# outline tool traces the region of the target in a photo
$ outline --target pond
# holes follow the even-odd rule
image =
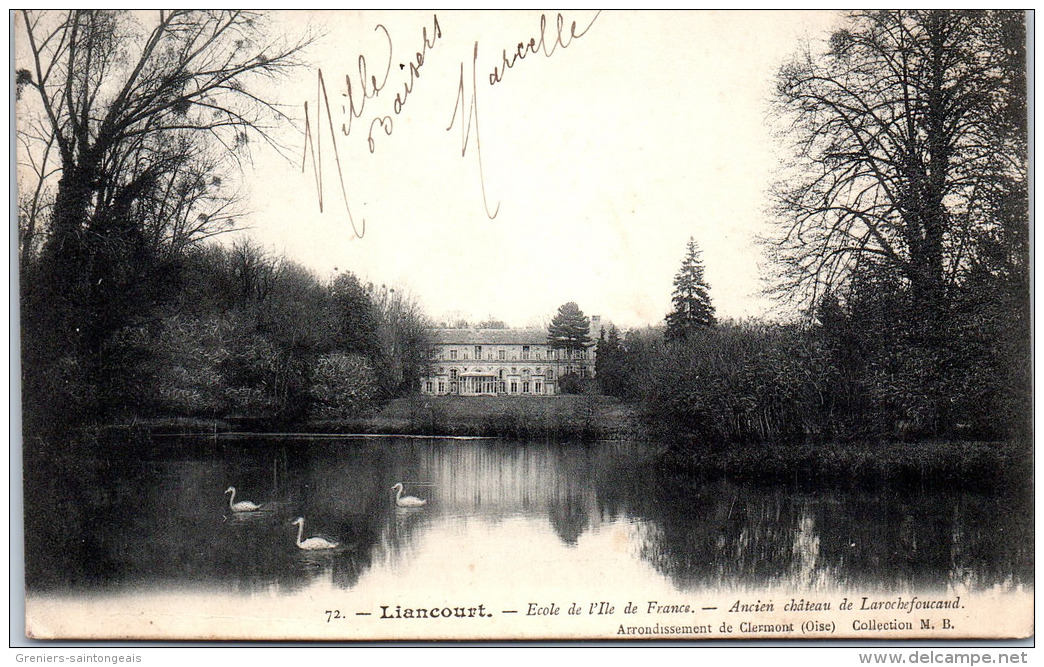
[[[944,595],[1032,591],[1032,509],[1007,496],[941,489],[805,489],[697,480],[662,463],[656,448],[643,443],[549,444],[480,440],[245,436],[172,440],[156,453],[140,457],[114,456],[67,465],[52,462],[26,485],[26,567],[30,606],[97,599],[181,595],[246,605],[282,606],[319,623],[336,626],[333,612],[361,624],[433,602],[518,615],[516,625],[501,625],[497,636],[513,636],[518,623],[536,609],[565,615],[570,605],[620,605],[679,600],[694,609],[725,607],[735,600],[775,597],[777,606],[793,600],[834,600],[840,590]],[[297,517],[304,518],[302,537],[327,536],[338,548],[311,552],[297,548]],[[229,507],[228,486],[236,487],[236,499],[260,503],[261,510],[237,513]],[[396,507],[392,485],[427,502],[420,508]],[[412,636],[414,630],[397,628],[388,636]],[[417,636],[442,636],[429,626]],[[383,636],[383,631],[362,631],[362,636]]]

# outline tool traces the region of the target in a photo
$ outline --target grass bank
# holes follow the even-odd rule
[[[338,422],[309,422],[308,430],[331,432],[348,430],[381,434],[394,434],[497,437],[518,440],[563,440],[636,439],[644,436],[633,408],[619,400],[608,396],[562,395],[551,397],[520,396],[510,397],[413,396],[393,400],[374,414],[352,423]]]
[[[522,396],[508,397],[413,396],[395,399],[364,414],[348,418],[329,420],[309,419],[302,422],[285,422],[263,418],[209,419],[202,417],[178,417],[130,419],[120,423],[95,424],[84,426],[73,439],[89,448],[105,442],[114,444],[147,442],[154,435],[218,435],[232,431],[250,432],[347,433],[496,437],[517,440],[581,440],[587,442],[602,439],[647,439],[648,435],[632,406],[610,396],[564,395],[549,397]]]

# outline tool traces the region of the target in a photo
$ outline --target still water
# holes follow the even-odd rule
[[[143,459],[121,456],[67,465],[53,462],[26,486],[27,584],[31,593],[155,590],[202,591],[233,595],[288,595],[315,587],[330,594],[390,582],[404,591],[434,586],[460,591],[492,587],[530,597],[579,585],[685,591],[711,590],[756,591],[777,586],[805,591],[859,589],[967,591],[1032,586],[1032,510],[1003,495],[948,490],[842,489],[817,490],[694,480],[663,465],[654,448],[640,443],[552,444],[473,440],[354,438],[302,439],[246,437],[171,441]],[[330,553],[305,553],[296,547],[295,517],[304,517],[304,536],[324,535],[342,544]],[[423,509],[396,508],[391,486],[403,482],[406,494],[428,500]],[[232,513],[224,490],[235,485],[238,498],[262,504],[261,512]]]

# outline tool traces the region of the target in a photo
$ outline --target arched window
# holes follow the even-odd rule
[[[546,373],[546,377],[549,381],[554,379],[554,372],[553,370],[549,368]]]

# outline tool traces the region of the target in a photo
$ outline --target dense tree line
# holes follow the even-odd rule
[[[777,190],[781,233],[775,243],[784,269],[781,286],[808,308],[833,372],[846,389],[851,408],[871,422],[882,417],[906,431],[936,436],[958,430],[997,435],[1027,432],[1029,412],[1029,249],[1025,23],[1022,12],[998,11],[858,11],[830,39],[824,53],[810,50],[783,66],[778,78],[777,102],[796,156],[787,180]]]
[[[199,418],[245,423],[282,424],[351,418],[378,401],[413,391],[429,346],[428,323],[413,299],[383,286],[365,285],[349,272],[324,283],[298,264],[268,254],[248,240],[226,246],[211,244],[190,247],[170,270],[170,283],[162,301],[142,316],[120,326],[103,342],[96,362],[100,372],[92,376],[76,370],[81,357],[71,354],[31,369],[38,383],[28,384],[24,404],[27,424],[34,432],[64,413],[71,425],[139,419]],[[32,319],[36,312],[27,312],[27,330],[34,330]]]
[[[263,14],[240,11],[21,11],[16,17],[16,82],[19,153],[19,240],[24,430],[27,442],[60,442],[83,426],[139,419],[193,418],[280,423],[351,417],[372,402],[411,391],[427,349],[427,322],[413,298],[392,289],[365,285],[348,272],[326,283],[295,263],[268,254],[247,240],[223,246],[207,240],[234,229],[242,216],[236,185],[241,175],[238,166],[257,150],[287,154],[277,138],[290,121],[266,93],[296,66],[310,36],[293,37],[270,29]]]
[[[27,443],[52,429],[64,429],[125,414],[140,404],[151,410],[173,378],[160,378],[147,359],[166,357],[184,364],[169,368],[169,375],[196,369],[205,374],[229,360],[205,358],[213,342],[234,334],[239,356],[257,359],[257,365],[290,363],[269,354],[275,339],[249,335],[227,321],[172,316],[176,304],[189,302],[195,273],[223,274],[196,250],[203,240],[233,228],[238,218],[237,166],[256,144],[279,148],[273,137],[286,116],[260,92],[293,69],[310,38],[271,34],[261,14],[239,11],[167,11],[143,12],[72,10],[68,11],[21,11],[14,17],[18,156],[20,301],[24,422]],[[255,284],[235,284],[230,267],[228,279],[241,297],[291,285],[286,275],[259,278]],[[268,369],[279,381],[261,391],[268,399],[293,393],[292,373],[283,367]],[[205,388],[198,397],[183,383],[165,400],[190,405],[211,401]],[[262,400],[247,391],[236,399],[243,403]],[[212,302],[226,297],[216,292],[201,301]],[[258,371],[247,363],[243,375]],[[186,352],[195,346],[200,358]]]
[[[637,404],[651,426],[668,436],[709,447],[741,443],[785,443],[859,440],[870,441],[929,438],[991,439],[1028,439],[1031,433],[1032,396],[1028,363],[1028,338],[1009,330],[1019,325],[995,320],[955,323],[949,344],[920,347],[906,340],[904,331],[877,321],[857,323],[846,315],[823,313],[824,322],[782,325],[754,321],[724,322],[693,333],[681,342],[665,342],[662,329],[632,330],[622,337],[614,333],[599,341],[597,380],[601,391]]]
[[[918,437],[1029,438],[1032,413],[1025,26],[1021,11],[903,11],[854,12],[821,51],[812,46],[780,69],[776,105],[795,155],[776,191],[778,234],[770,240],[779,269],[778,295],[803,309],[803,319],[785,326],[752,322],[697,326],[677,336],[678,284],[665,342],[648,333],[608,334],[599,344],[599,381],[605,391],[640,402],[654,420],[709,442]],[[696,283],[698,264],[687,259],[691,285]]]

